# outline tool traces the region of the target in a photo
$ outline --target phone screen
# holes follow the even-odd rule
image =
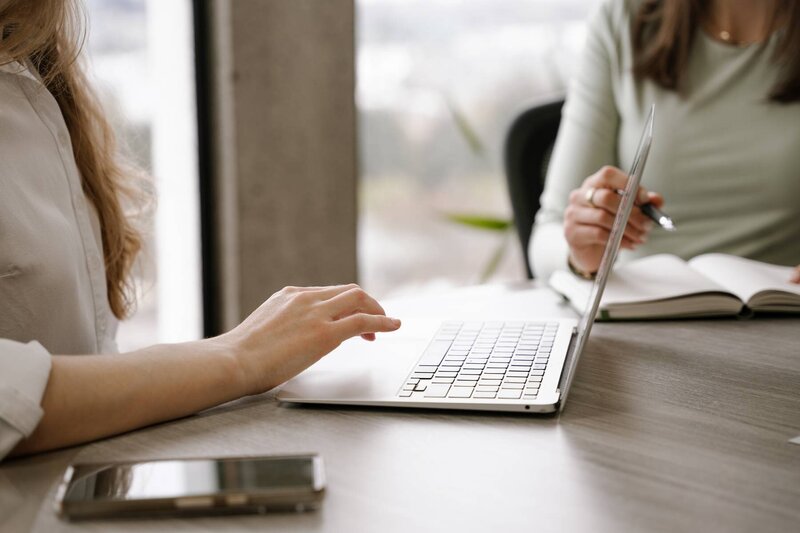
[[[74,465],[63,498],[64,503],[83,501],[112,500],[120,501],[176,498],[227,493],[258,493],[320,490],[322,482],[314,456],[291,456],[287,457],[172,460],[111,464],[90,464]]]

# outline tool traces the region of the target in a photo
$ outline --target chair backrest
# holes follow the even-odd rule
[[[522,249],[527,276],[532,279],[533,275],[527,251],[535,216],[539,208],[550,156],[558,131],[564,99],[559,99],[536,105],[522,112],[513,122],[507,134],[504,149],[505,170],[516,229]]]

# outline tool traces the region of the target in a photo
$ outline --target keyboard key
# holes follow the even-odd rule
[[[432,381],[432,383],[437,384],[451,384],[455,381],[455,377],[443,377],[437,378],[435,377]]]
[[[453,387],[447,395],[448,398],[469,398],[473,392],[473,388],[469,387]]]
[[[434,373],[435,372],[415,372],[413,373],[412,373],[409,379],[429,379],[433,377]]]
[[[419,360],[418,364],[422,365],[426,364],[431,365],[439,365],[444,357],[451,344],[449,341],[445,341],[433,340],[423,354],[422,358]]]
[[[522,391],[520,390],[501,390],[496,397],[499,399],[520,399]]]
[[[506,377],[504,381],[508,383],[525,383],[526,379],[527,378],[521,377]]]
[[[442,398],[446,397],[447,393],[451,387],[449,384],[432,384],[427,387],[424,396],[427,398]]]
[[[400,397],[408,397],[412,396],[413,392],[414,391],[410,391],[404,390],[405,391],[401,391],[399,394]]]
[[[499,390],[499,386],[490,386],[480,385],[480,384],[476,387],[475,391],[486,392],[495,392],[495,393]]]
[[[473,393],[472,398],[489,399],[493,399],[497,396],[495,392],[485,391],[477,391]]]
[[[484,375],[490,374],[494,375],[498,375],[502,376],[505,372],[505,368],[488,368],[484,370]]]
[[[512,383],[504,382],[501,386],[501,391],[504,390],[521,390],[525,387],[523,383]]]

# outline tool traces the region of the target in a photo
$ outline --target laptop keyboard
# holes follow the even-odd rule
[[[403,398],[507,399],[533,399],[537,397],[553,345],[558,327],[558,322],[447,322],[442,325],[408,377],[398,395]]]

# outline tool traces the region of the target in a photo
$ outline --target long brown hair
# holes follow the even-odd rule
[[[133,308],[135,297],[130,275],[134,260],[142,245],[141,235],[124,213],[123,202],[138,203],[143,196],[131,183],[142,174],[119,153],[113,131],[95,94],[91,89],[79,59],[84,40],[84,16],[78,0],[11,0],[0,3],[0,59],[32,65],[58,103],[71,137],[74,156],[81,177],[83,190],[96,209],[100,221],[108,298],[111,310],[117,318],[125,318]]]
[[[707,2],[700,0],[644,0],[638,10],[633,23],[634,75],[640,80],[649,78],[664,88],[681,92],[685,89],[685,79],[692,42],[704,16]],[[788,103],[800,101],[800,3],[795,0],[777,0],[778,8],[772,18],[771,27],[775,28],[779,19],[785,20],[779,42],[772,59],[781,69],[781,75],[767,96],[775,102]]]

